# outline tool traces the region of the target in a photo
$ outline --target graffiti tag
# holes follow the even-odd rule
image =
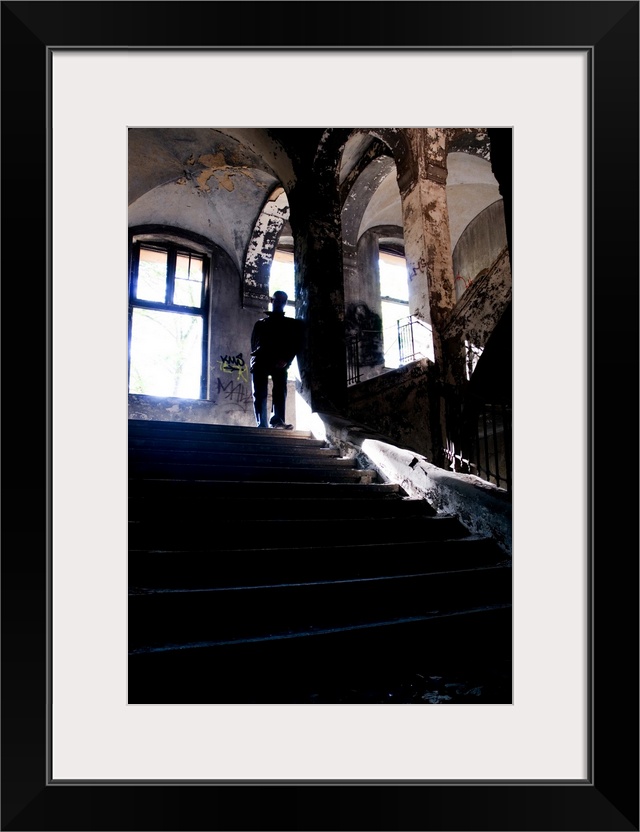
[[[217,390],[218,396],[224,396],[225,399],[234,403],[246,410],[253,401],[251,394],[243,383],[235,383],[232,379],[225,384],[222,379],[217,378]]]
[[[248,382],[248,369],[243,357],[242,352],[234,356],[230,355],[220,356],[218,363],[221,372],[229,374],[238,373],[238,380]]]

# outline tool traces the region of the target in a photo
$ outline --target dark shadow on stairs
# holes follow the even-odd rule
[[[408,498],[398,485],[380,482],[376,474],[303,432],[267,431],[249,428],[130,420],[129,425],[129,703],[250,704],[412,702],[511,703],[511,564],[492,540],[471,535],[455,518],[436,514],[426,501]]]

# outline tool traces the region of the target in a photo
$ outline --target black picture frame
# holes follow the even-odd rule
[[[638,475],[631,465],[638,452],[638,2],[507,2],[155,2],[2,2],[2,60],[3,290],[7,325],[21,312],[22,329],[5,328],[5,471],[2,576],[2,830],[387,830],[583,830],[638,830]],[[591,135],[589,336],[589,495],[590,691],[589,774],[584,782],[461,781],[444,783],[359,781],[57,783],[48,777],[52,738],[48,735],[50,698],[48,571],[51,533],[51,472],[50,193],[47,179],[49,115],[48,62],[51,48],[203,48],[373,49],[486,48],[524,50],[587,49],[590,56]],[[567,485],[550,484],[550,492],[572,486],[571,460],[560,460]],[[549,696],[572,695],[553,679],[544,681]],[[175,26],[176,16],[199,24]]]

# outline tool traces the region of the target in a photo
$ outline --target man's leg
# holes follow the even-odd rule
[[[277,369],[272,372],[272,414],[270,422],[271,426],[281,425],[285,425],[285,411],[287,388],[287,369]]]
[[[256,421],[257,427],[268,427],[267,404],[268,382],[268,374],[254,368],[252,375],[253,396]]]

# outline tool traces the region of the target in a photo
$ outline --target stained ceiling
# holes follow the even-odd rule
[[[242,128],[130,128],[129,133],[129,225],[154,224],[182,227],[185,215],[189,217],[188,228],[220,244],[241,269],[254,227],[267,198],[281,185],[288,191],[295,184],[296,163],[311,164],[324,130],[312,128],[262,130]],[[451,153],[448,158],[448,195],[452,248],[467,224],[481,211],[500,197],[489,161],[462,153]],[[381,156],[366,168],[355,181],[348,198],[355,205],[359,222],[358,237],[371,227],[402,227],[402,211],[395,165],[391,156]],[[343,183],[371,142],[370,137],[359,131],[345,145],[339,177]]]

